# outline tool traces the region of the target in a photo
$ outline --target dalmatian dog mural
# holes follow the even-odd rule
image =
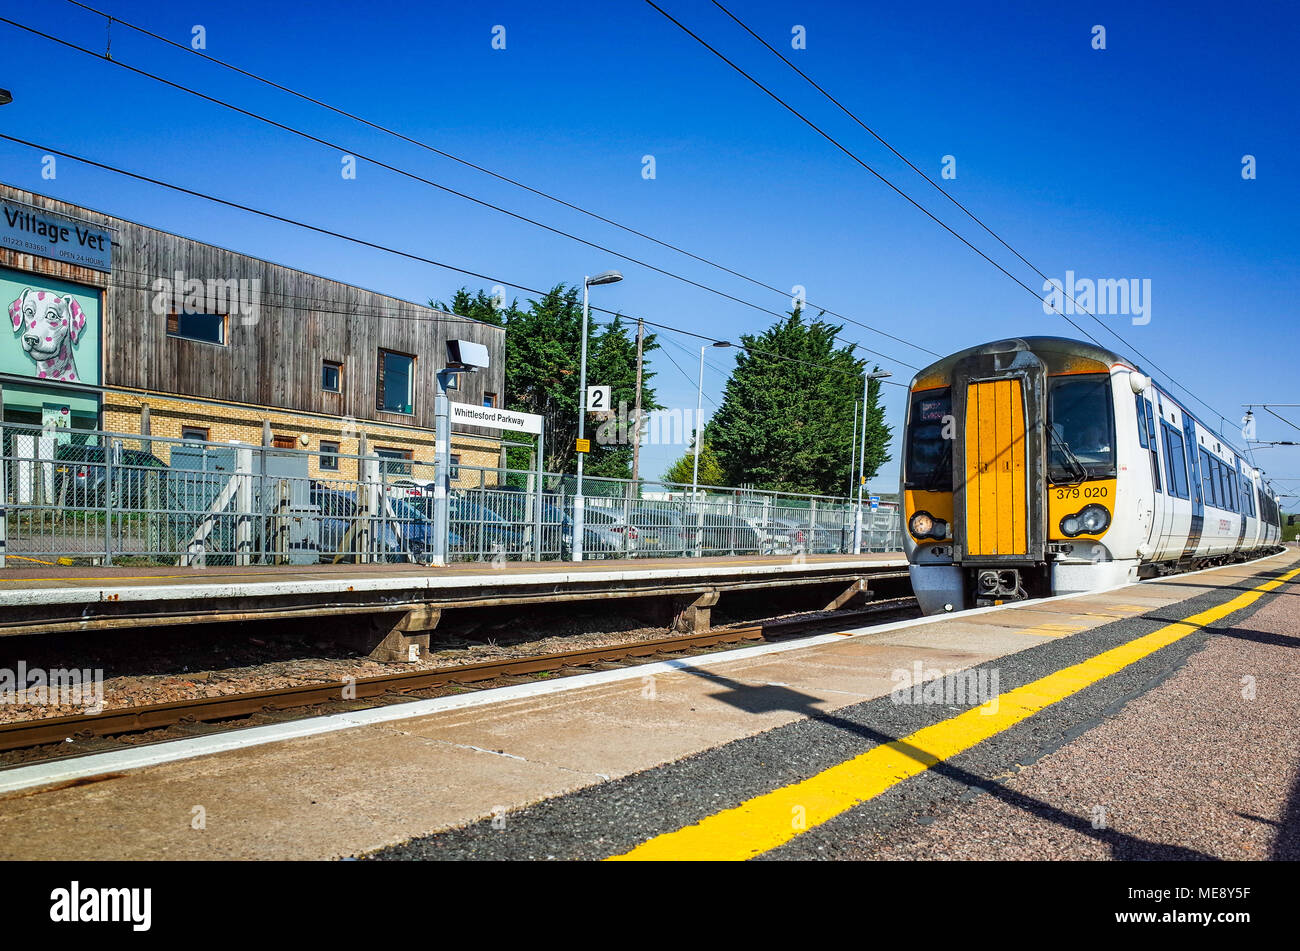
[[[37,378],[73,382],[79,379],[74,357],[74,347],[82,337],[86,326],[86,316],[74,296],[28,288],[8,306],[14,333],[18,334],[21,347],[36,364]]]

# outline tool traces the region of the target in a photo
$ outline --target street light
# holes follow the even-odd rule
[[[585,434],[586,396],[586,373],[589,315],[589,287],[616,283],[623,280],[623,275],[618,270],[608,270],[597,275],[585,277],[584,282],[580,372],[578,427],[578,439],[583,439]],[[583,478],[585,453],[579,452],[577,460],[577,484],[574,505],[574,528],[573,557],[575,561],[583,561],[584,517]]]
[[[862,501],[865,478],[865,448],[869,385],[870,381],[891,377],[892,373],[888,371],[876,371],[864,375],[864,382],[862,404],[861,434],[859,442],[859,455],[857,495],[854,540],[854,554],[861,554],[863,521]]]
[[[10,104],[13,100],[11,92],[6,89],[0,89],[0,106]]]
[[[702,428],[701,424],[702,416],[702,397],[704,362],[705,351],[711,347],[718,348],[728,348],[734,345],[728,341],[716,341],[711,344],[702,345],[700,349],[700,361],[699,382],[697,392],[697,412],[695,421],[694,452],[692,494],[693,498],[698,495],[698,474]]]
[[[704,359],[705,352],[711,347],[718,348],[729,348],[735,345],[727,341],[716,341],[711,344],[701,345],[699,379],[697,391],[697,412],[695,420],[693,472],[692,483],[692,501],[696,508],[697,516],[695,555],[699,557],[701,553],[703,518],[703,510],[698,498],[698,475],[702,436],[702,402]]]

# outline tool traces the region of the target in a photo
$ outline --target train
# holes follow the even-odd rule
[[[1243,560],[1278,549],[1281,537],[1281,511],[1277,496],[1243,454],[1134,363],[1097,345],[1059,337],[1032,336],[993,342],[956,352],[919,371],[911,381],[902,444],[903,541],[913,588],[923,612],[934,614],[1047,596],[1102,590],[1165,573]]]

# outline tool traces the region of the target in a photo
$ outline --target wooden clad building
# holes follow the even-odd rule
[[[0,183],[0,297],[13,331],[0,338],[0,368],[4,421],[139,434],[144,424],[154,436],[261,443],[267,422],[275,445],[316,449],[321,456],[312,470],[349,475],[347,460],[329,459],[331,453],[355,454],[363,433],[371,450],[428,463],[433,461],[436,375],[445,365],[448,339],[472,340],[488,347],[490,369],[459,374],[453,399],[478,405],[499,405],[503,400],[505,330],[151,228]],[[496,466],[500,443],[488,429],[453,432],[452,451],[463,465]]]

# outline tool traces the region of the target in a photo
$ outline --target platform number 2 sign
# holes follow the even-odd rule
[[[587,386],[587,411],[592,412],[606,412],[611,408],[612,390],[610,386]]]

